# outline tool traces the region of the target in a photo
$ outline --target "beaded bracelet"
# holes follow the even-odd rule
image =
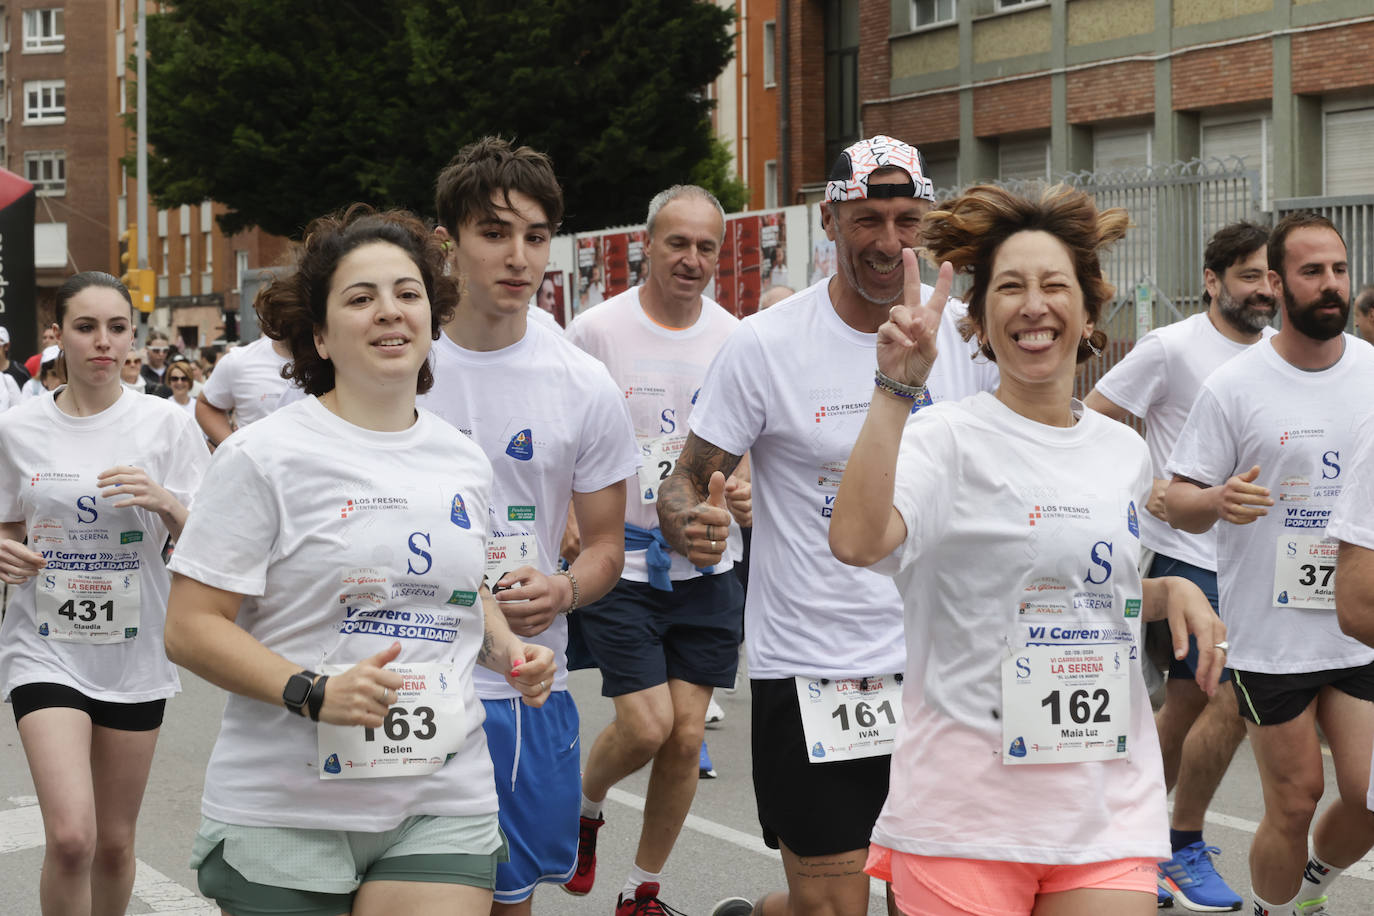
[[[576,576],[569,570],[561,570],[554,574],[564,576],[570,581],[572,589],[572,597],[570,606],[561,613],[565,615],[569,615],[579,607],[579,586]]]
[[[923,384],[915,386],[904,384],[886,375],[880,370],[875,370],[875,386],[894,395],[904,399],[915,401],[923,397],[926,393],[926,388]]]

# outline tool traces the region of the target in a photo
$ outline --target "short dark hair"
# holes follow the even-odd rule
[[[105,272],[92,270],[80,272],[69,277],[57,290],[55,302],[55,323],[61,328],[69,302],[78,294],[88,288],[101,287],[112,289],[119,293],[130,305],[131,313],[133,308],[130,292],[119,279]]]
[[[328,292],[339,262],[350,252],[372,242],[386,242],[403,250],[417,266],[431,307],[431,339],[438,339],[443,324],[452,318],[459,300],[458,283],[444,272],[445,258],[438,238],[414,215],[405,210],[376,211],[364,204],[354,204],[342,213],[318,218],[307,227],[305,241],[295,248],[295,272],[275,279],[257,294],[255,309],[264,335],[287,343],[293,359],[282,371],[283,378],[292,379],[310,395],[322,395],[335,387],[333,363],[318,354],[314,333],[325,326]],[[433,376],[427,360],[421,365],[417,379],[417,394],[432,388]]]
[[[1313,211],[1293,211],[1282,218],[1269,235],[1267,257],[1269,269],[1284,277],[1284,263],[1286,252],[1286,240],[1289,234],[1301,228],[1325,228],[1334,231],[1345,247],[1345,240],[1333,223],[1326,217]]]
[[[1239,221],[1228,225],[1217,231],[1210,239],[1204,251],[1204,268],[1211,271],[1220,279],[1229,268],[1266,245],[1269,237],[1268,228],[1250,221]],[[1210,305],[1212,298],[1204,287],[1202,298],[1204,303]]]
[[[1107,245],[1124,237],[1130,221],[1124,208],[1098,209],[1092,197],[1080,190],[1059,184],[1046,188],[1036,199],[990,185],[975,186],[925,216],[922,226],[925,249],[939,261],[950,261],[956,272],[971,273],[972,283],[967,300],[969,316],[961,321],[961,332],[967,341],[980,329],[986,331],[986,300],[997,250],[1012,236],[1023,231],[1044,231],[1059,240],[1069,253],[1084,300],[1085,312],[1095,326],[1088,339],[1079,342],[1077,360],[1080,364],[1107,345],[1107,334],[1098,326],[1104,305],[1112,300],[1116,289],[1102,275],[1099,251]],[[995,355],[986,341],[979,347],[984,356],[995,362]]]
[[[435,205],[439,223],[456,239],[463,224],[475,219],[497,219],[499,215],[492,201],[495,193],[500,192],[505,200],[507,209],[511,209],[510,192],[517,191],[533,199],[543,211],[552,231],[556,232],[563,218],[563,194],[549,156],[527,146],[513,147],[506,139],[488,136],[464,147],[437,176]]]
[[[1365,315],[1374,309],[1374,282],[1363,286],[1359,291],[1355,298],[1353,305],[1359,314]]]

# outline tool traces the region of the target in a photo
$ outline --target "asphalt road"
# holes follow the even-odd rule
[[[759,840],[748,766],[748,687],[735,693],[718,695],[727,718],[708,732],[708,743],[719,777],[701,781],[692,813],[669,865],[662,899],[691,916],[706,916],[717,899],[735,893],[752,898],[782,885],[781,865]],[[224,697],[220,691],[183,672],[184,693],[170,703],[141,816],[138,842],[139,876],[129,914],[159,913],[165,916],[210,916],[218,911],[195,894],[195,875],[185,865],[198,818],[204,767],[217,732]],[[38,916],[37,886],[43,839],[28,768],[8,708],[0,716],[0,916]],[[609,916],[633,855],[647,775],[641,772],[614,789],[605,809],[607,823],[601,834],[598,884],[589,896],[576,899],[553,887],[536,894],[535,912],[544,916]],[[1262,813],[1255,765],[1247,744],[1242,746],[1210,813],[1207,840],[1223,849],[1218,867],[1240,894],[1248,893],[1246,858],[1250,837]],[[1368,858],[1348,871],[1335,886],[1331,910],[1340,916],[1374,914],[1374,858]],[[572,676],[573,691],[583,716],[584,749],[610,717],[611,704],[600,697],[598,675],[580,671]],[[884,912],[875,886],[869,913],[878,916]],[[1328,794],[1335,789],[1328,759]]]

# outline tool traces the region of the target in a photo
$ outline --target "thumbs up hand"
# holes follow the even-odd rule
[[[726,479],[723,473],[715,471],[708,480],[708,498],[693,510],[691,519],[685,530],[689,547],[688,558],[697,568],[711,567],[719,562],[724,554],[732,515],[727,507],[725,493]]]

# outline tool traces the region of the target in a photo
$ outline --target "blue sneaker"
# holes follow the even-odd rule
[[[1164,909],[1173,908],[1174,904],[1173,894],[1163,886],[1157,886],[1157,909]]]
[[[1187,909],[1202,912],[1223,912],[1240,910],[1243,901],[1224,881],[1214,868],[1210,857],[1221,853],[1219,848],[1196,842],[1176,852],[1173,858],[1158,864],[1159,885],[1167,889]]]
[[[699,779],[712,779],[717,777],[717,772],[713,767],[705,740],[701,745],[699,757]]]

